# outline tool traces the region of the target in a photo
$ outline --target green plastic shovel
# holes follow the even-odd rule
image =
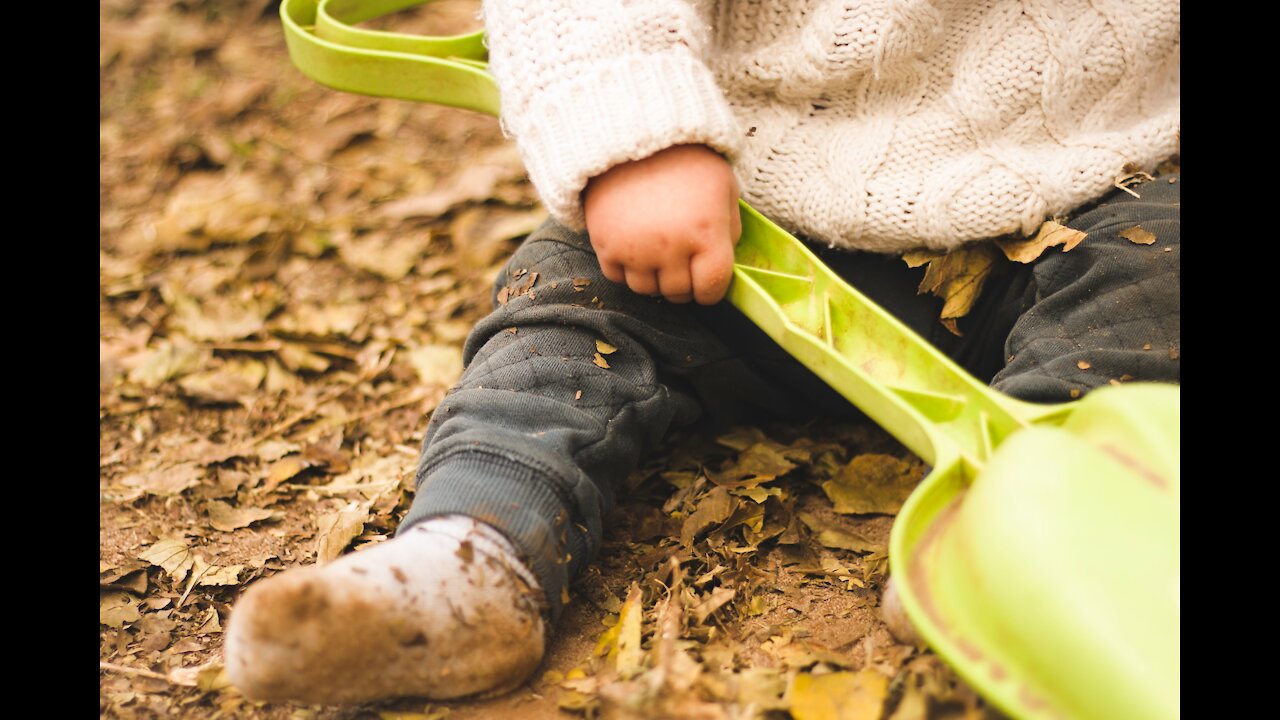
[[[728,299],[788,351],[934,468],[901,509],[889,544],[891,569],[903,607],[925,641],[983,695],[1010,715],[1025,718],[1170,718],[1179,716],[1180,672],[1180,393],[1177,386],[1138,384],[1098,389],[1076,403],[1049,406],[1026,403],[991,390],[830,271],[802,243],[742,202],[743,231]],[[357,29],[354,24],[419,4],[425,0],[284,0],[281,14],[291,58],[304,73],[323,84],[351,92],[499,113],[498,89],[487,71],[482,32],[443,39]]]

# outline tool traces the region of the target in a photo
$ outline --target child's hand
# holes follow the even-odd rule
[[[741,233],[736,182],[727,160],[704,145],[680,145],[665,149],[645,159],[618,165],[590,180],[584,192],[584,207],[588,232],[606,277],[644,295],[661,295],[671,302],[713,304],[724,297],[732,277],[733,251]]]

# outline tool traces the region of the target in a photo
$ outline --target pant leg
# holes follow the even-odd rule
[[[1140,199],[1118,190],[1066,221],[1068,226],[1088,233],[1088,237],[1068,254],[1050,250],[1032,266],[1032,278],[1020,298],[1008,298],[1008,304],[1028,307],[1014,323],[1005,346],[1007,365],[993,378],[992,386],[1012,396],[1036,402],[1063,402],[1112,381],[1180,382],[1180,177],[1172,174],[1136,187]],[[1118,234],[1137,225],[1156,235],[1152,245],[1138,245]]]
[[[603,277],[587,236],[549,222],[529,237],[506,266],[495,286],[495,311],[475,327],[464,348],[465,372],[432,415],[423,443],[414,502],[400,529],[406,529],[428,518],[453,513],[474,517],[503,531],[525,555],[547,593],[553,617],[559,615],[562,592],[577,572],[594,558],[603,537],[602,522],[625,478],[672,427],[690,424],[707,415],[725,421],[796,415],[805,400],[776,380],[767,361],[763,367],[728,347],[705,322],[716,322],[692,305],[673,305],[660,299],[639,296]],[[618,349],[597,359],[597,339]],[[749,354],[761,348],[747,344]]]

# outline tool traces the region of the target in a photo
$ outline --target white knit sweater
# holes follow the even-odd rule
[[[490,68],[500,84],[504,129],[517,140],[531,179],[554,217],[575,228],[585,226],[580,195],[588,180],[613,166],[677,144],[705,143],[731,158],[746,201],[792,231],[842,247],[891,252],[920,247],[951,248],[966,241],[1034,230],[1047,217],[1060,215],[1105,193],[1129,162],[1148,169],[1177,150],[1179,122],[1180,9],[1174,0],[484,0],[484,15],[490,47]]]

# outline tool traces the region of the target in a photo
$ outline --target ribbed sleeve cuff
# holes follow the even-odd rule
[[[430,468],[420,469],[418,486],[412,507],[396,532],[403,532],[426,519],[453,514],[468,516],[493,527],[503,533],[518,550],[546,593],[552,623],[557,621],[563,609],[563,598],[571,578],[571,558],[585,559],[587,551],[578,532],[570,524],[570,510],[555,481],[524,464],[502,456],[482,451],[452,454]]]
[[[528,173],[554,219],[578,231],[586,227],[580,196],[589,179],[622,162],[642,159],[670,146],[685,144],[705,144],[731,159],[738,155],[742,141],[730,109],[708,68],[688,54],[669,53],[660,55],[633,55],[605,62],[574,79],[540,94],[519,119],[508,119],[523,154]]]

